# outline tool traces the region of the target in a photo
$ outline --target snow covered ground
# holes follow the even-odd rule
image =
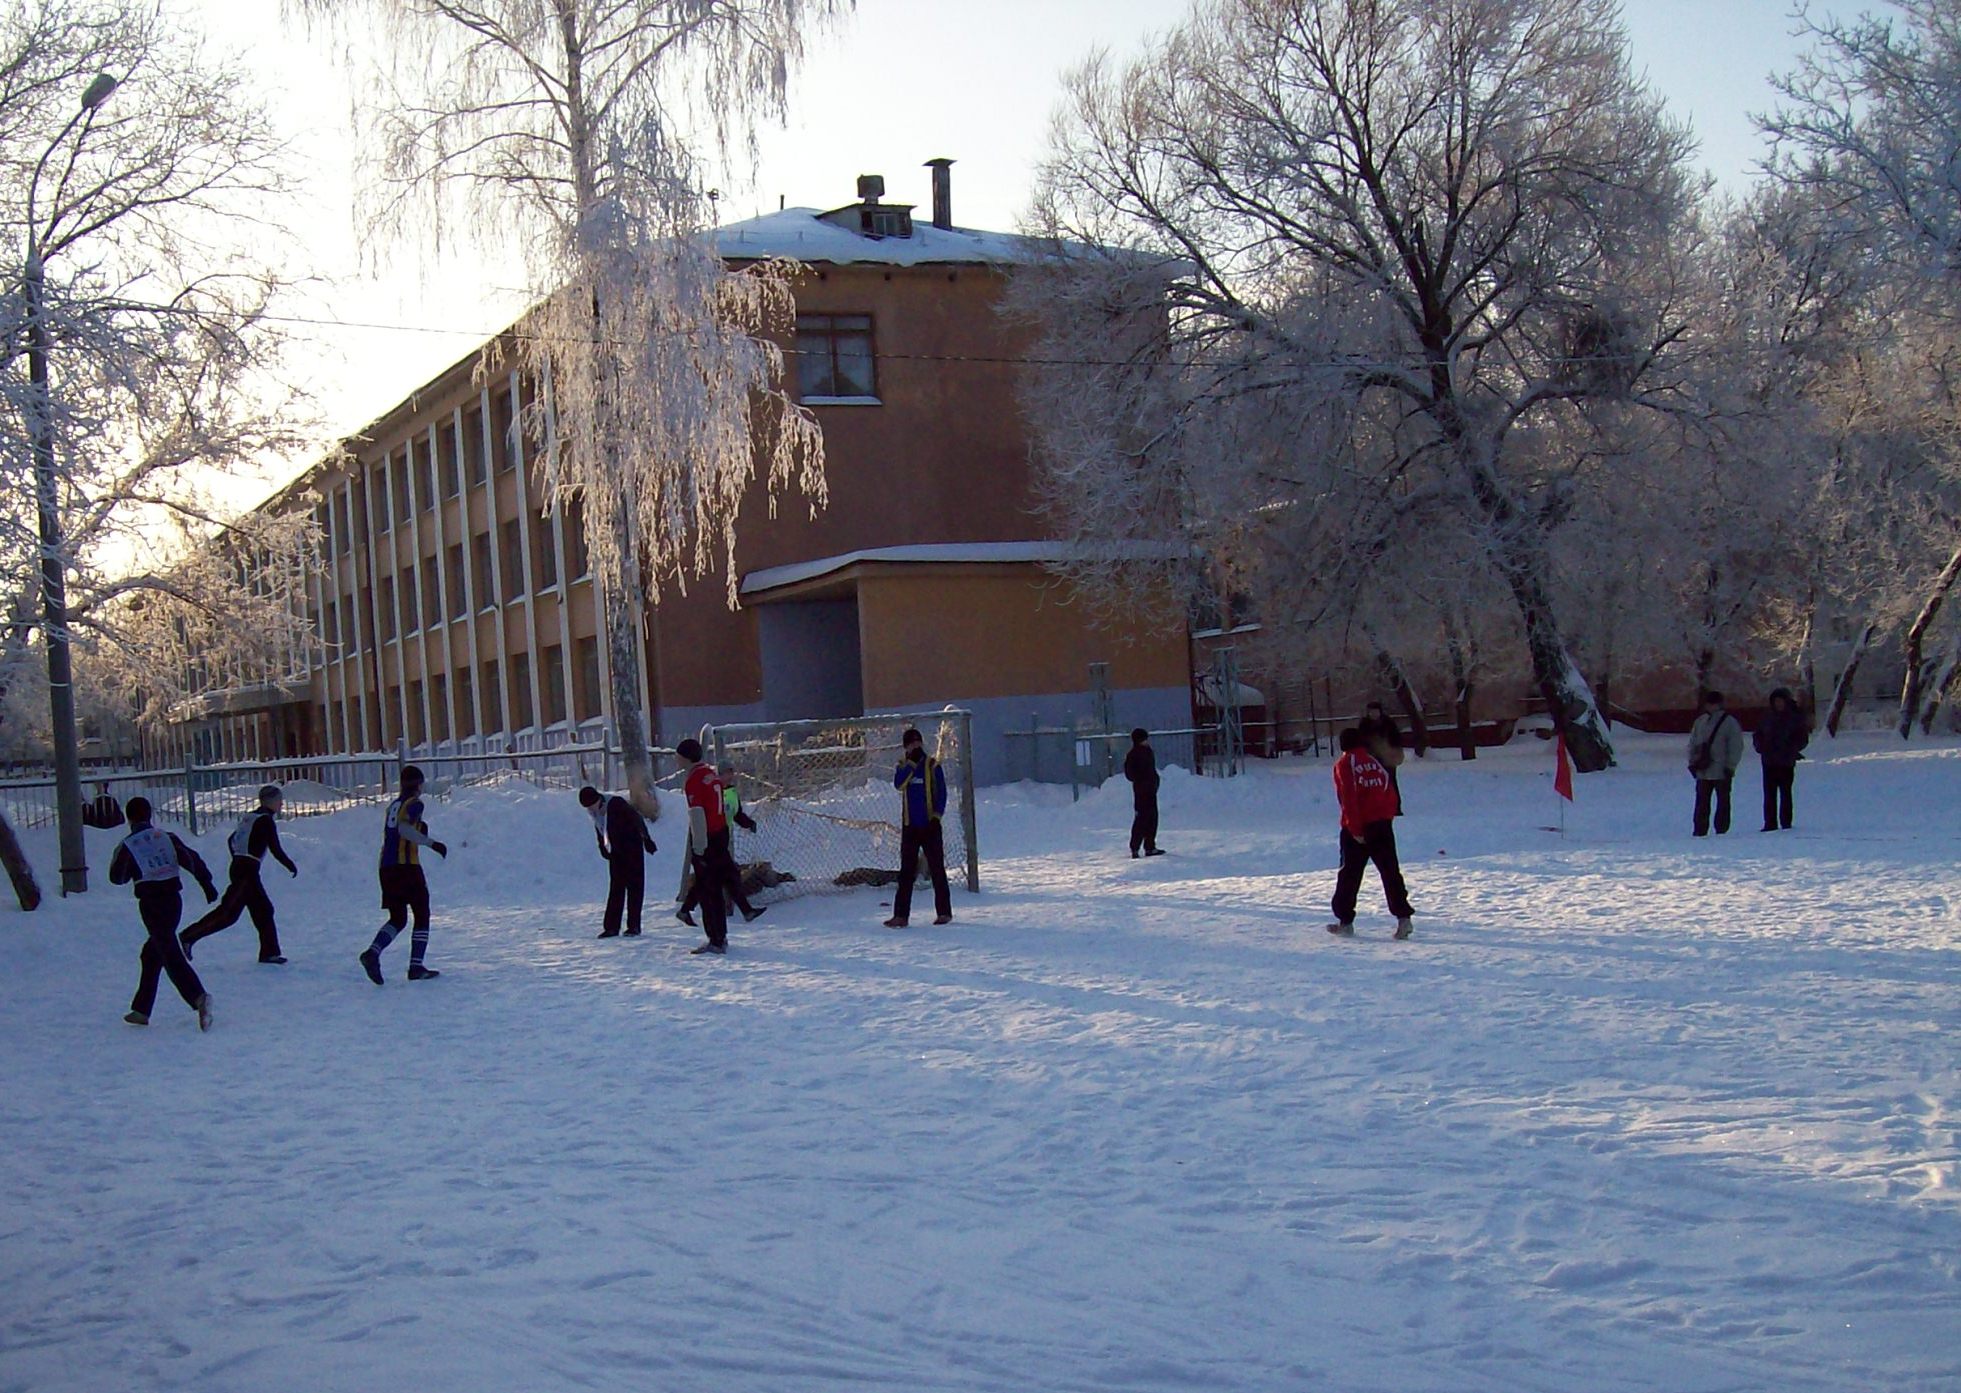
[[[954,926],[887,932],[879,891],[785,902],[710,960],[666,913],[678,819],[661,819],[649,939],[594,942],[603,884],[588,825],[569,793],[475,792],[431,808],[452,858],[434,867],[436,983],[405,984],[406,938],[377,991],[354,963],[375,925],[375,809],[286,823],[301,878],[268,868],[291,966],[258,967],[247,923],[199,946],[218,1021],[207,1036],[166,985],[149,1029],[122,1025],[141,935],[128,894],[105,885],[109,835],[90,833],[98,890],[30,916],[0,910],[13,967],[0,1025],[0,1390],[788,1389],[1927,1390],[1961,1387],[1961,868],[1961,745],[1861,735],[1820,746],[1799,772],[1797,832],[1759,834],[1754,762],[1741,775],[1736,832],[1692,842],[1678,740],[1622,735],[1623,769],[1582,780],[1562,839],[1544,743],[1408,766],[1402,838],[1419,935],[1394,944],[1371,877],[1357,940],[1322,933],[1335,841],[1326,762],[1282,761],[1237,782],[1167,780],[1162,859],[1126,857],[1127,793],[1004,789],[982,797],[983,894],[957,893]]]

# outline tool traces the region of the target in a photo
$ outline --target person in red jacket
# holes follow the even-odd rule
[[[1399,864],[1392,820],[1400,813],[1400,797],[1389,769],[1372,753],[1362,732],[1351,727],[1340,732],[1340,755],[1332,773],[1340,811],[1340,863],[1332,905],[1335,920],[1326,926],[1331,934],[1351,937],[1358,893],[1367,863],[1374,862],[1380,876],[1390,912],[1396,917],[1395,939],[1411,938],[1413,913]]]

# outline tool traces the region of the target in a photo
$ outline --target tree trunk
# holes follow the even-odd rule
[[[1903,739],[1910,737],[1913,722],[1918,713],[1923,676],[1922,665],[1922,646],[1927,632],[1937,617],[1945,599],[1961,573],[1961,545],[1957,547],[1937,577],[1919,613],[1907,631],[1904,644],[1905,671],[1897,730]]]
[[[647,619],[641,570],[626,507],[620,507],[612,521],[621,555],[619,584],[605,588],[605,621],[609,651],[615,734],[620,746],[628,800],[646,817],[658,818],[645,711],[645,686],[640,668],[639,641]]]
[[[1800,703],[1808,718],[1816,709],[1816,664],[1813,644],[1816,622],[1816,596],[1809,599],[1799,647],[1800,657]]]
[[[1845,707],[1849,699],[1856,673],[1878,630],[1877,623],[1868,623],[1855,641],[1835,686],[1831,704],[1824,724],[1828,735],[1835,737]]]
[[[31,912],[39,906],[42,896],[31,867],[14,831],[4,814],[0,814],[0,864],[4,864],[21,909]]]
[[[1455,714],[1460,758],[1467,761],[1476,759],[1476,748],[1470,726],[1472,685],[1469,674],[1469,664],[1459,632],[1447,611],[1444,617],[1444,630],[1453,683],[1456,691]]]
[[[1933,679],[1928,685],[1930,689],[1920,719],[1922,734],[1931,734],[1934,722],[1941,707],[1961,675],[1961,634],[1957,634],[1946,656],[1939,666]]]
[[[1553,613],[1547,580],[1548,564],[1540,538],[1521,539],[1515,533],[1507,548],[1496,559],[1519,608],[1536,681],[1558,731],[1563,734],[1574,769],[1582,773],[1602,771],[1615,765],[1614,751],[1593,693],[1570,656]]]

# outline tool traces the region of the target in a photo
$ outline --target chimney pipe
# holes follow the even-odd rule
[[[950,167],[954,160],[942,157],[927,161],[926,165],[932,169],[932,226],[950,231],[953,227],[951,216]]]

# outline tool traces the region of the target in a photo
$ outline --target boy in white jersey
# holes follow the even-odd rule
[[[259,939],[259,963],[283,966],[287,961],[280,949],[273,905],[264,888],[261,876],[261,860],[268,853],[296,877],[298,869],[279,843],[276,820],[284,801],[280,788],[269,784],[259,789],[259,808],[241,819],[228,840],[231,857],[228,886],[218,906],[182,932],[179,938],[188,959],[195,943],[236,923],[241,915],[249,911]]]
[[[162,975],[166,972],[184,1000],[198,1012],[200,1029],[208,1030],[212,1023],[211,1000],[177,940],[176,931],[182,912],[181,870],[189,870],[202,887],[209,903],[218,898],[210,872],[198,854],[174,835],[153,827],[150,801],[140,796],[131,798],[125,810],[131,830],[115,852],[110,868],[111,884],[132,883],[147,937],[141,953],[141,982],[125,1019],[131,1025],[147,1026]]]

